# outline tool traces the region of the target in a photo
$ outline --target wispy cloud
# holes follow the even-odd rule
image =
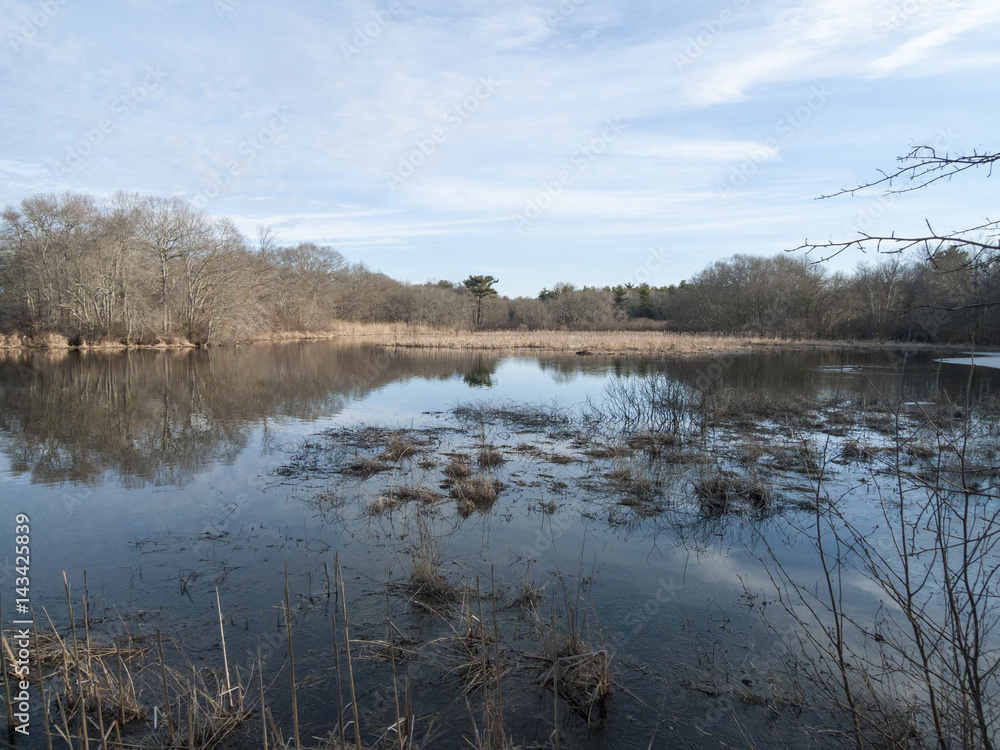
[[[922,134],[951,126],[959,135],[953,148],[981,146],[994,134],[995,77],[971,76],[1000,57],[995,48],[1000,9],[986,0],[721,0],[699,5],[665,6],[644,0],[625,6],[605,0],[518,0],[468,3],[338,0],[320,6],[295,0],[279,5],[230,0],[222,15],[212,5],[132,0],[126,5],[69,2],[23,46],[0,38],[0,129],[0,204],[14,203],[32,192],[71,189],[105,195],[122,188],[197,199],[218,175],[231,175],[206,210],[234,215],[247,232],[258,222],[275,224],[285,241],[320,239],[402,275],[445,277],[473,251],[532,265],[533,270],[510,270],[532,286],[570,277],[574,257],[589,252],[588,283],[612,277],[615,264],[643,245],[668,241],[699,249],[693,263],[755,247],[780,250],[841,221],[847,202],[814,202],[813,195],[869,175]],[[106,119],[111,126],[81,169],[62,176],[52,171]],[[149,65],[163,67],[163,83],[115,120],[115,101],[129,96]],[[622,132],[578,173],[573,158],[611,119],[622,123]],[[509,220],[548,187],[558,198],[520,235]],[[38,4],[29,0],[0,0],[2,28],[17,28]],[[249,158],[245,146],[261,133],[278,107],[288,112],[287,124]],[[937,200],[956,216],[976,202],[956,181]],[[753,175],[724,201],[715,186],[733,182],[733,169]],[[817,86],[831,93],[822,108],[808,107],[807,98]],[[680,261],[652,281],[668,283],[686,273]],[[476,96],[483,79],[494,83],[490,96]],[[400,185],[385,176],[408,172]]]

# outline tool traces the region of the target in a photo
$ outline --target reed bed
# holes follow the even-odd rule
[[[221,603],[219,607],[222,664],[213,668],[196,668],[179,648],[171,650],[172,659],[166,660],[163,636],[157,631],[155,638],[135,636],[123,627],[111,642],[103,642],[92,633],[87,596],[80,598],[79,622],[68,583],[66,585],[69,627],[60,633],[46,614],[48,625],[32,633],[36,657],[30,681],[41,706],[47,749],[57,740],[71,747],[158,749],[188,748],[202,750],[217,748],[242,726],[252,712],[239,668],[230,670],[222,627]],[[3,633],[4,677],[9,680],[8,669],[14,658],[8,637]]]
[[[468,350],[536,350],[573,352],[580,355],[598,354],[613,355],[695,355],[709,352],[746,350],[788,344],[789,340],[776,337],[677,333],[645,331],[461,331],[404,329],[391,335],[385,345],[406,348],[434,348]]]

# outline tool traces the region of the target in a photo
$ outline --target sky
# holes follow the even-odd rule
[[[491,273],[502,295],[533,295],[559,282],[597,286],[625,283],[676,284],[714,261],[739,253],[773,255],[809,241],[851,239],[859,233],[948,231],[996,219],[996,180],[971,172],[925,190],[888,197],[875,190],[821,201],[817,197],[870,180],[914,145],[930,144],[942,152],[996,151],[1000,90],[1000,4],[994,0],[716,0],[706,2],[570,0],[378,0],[118,0],[0,0],[0,206],[13,206],[34,193],[84,192],[103,198],[120,190],[185,199],[212,216],[229,216],[252,239],[259,224],[272,226],[282,244],[313,242],[334,247],[349,260],[413,283]],[[830,270],[847,270],[866,256],[850,251],[829,262]]]

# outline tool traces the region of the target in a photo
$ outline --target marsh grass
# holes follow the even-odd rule
[[[442,494],[424,486],[404,486],[406,485],[393,488],[393,496],[403,501],[417,501],[426,505],[436,502],[444,497]]]
[[[677,443],[677,437],[671,432],[666,431],[660,432],[648,431],[633,435],[627,439],[627,444],[631,449],[645,451],[649,456],[654,458],[658,457],[668,449],[674,447]]]
[[[667,354],[674,356],[695,355],[707,352],[748,350],[789,344],[788,340],[776,337],[702,334],[672,333],[657,331],[466,331],[403,331],[393,336],[390,345],[398,347],[491,350],[507,350],[526,349],[575,352],[598,354],[636,355]]]
[[[470,477],[473,473],[472,468],[463,460],[457,459],[450,462],[443,471],[444,475],[450,480],[462,480]]]
[[[432,610],[436,607],[452,605],[461,598],[461,590],[450,582],[441,571],[441,559],[440,546],[424,520],[418,518],[418,543],[411,551],[411,567],[405,587],[412,600]]]
[[[815,401],[799,393],[782,391],[773,391],[727,387],[719,387],[707,393],[705,399],[708,420],[713,423],[734,422],[750,426],[754,426],[763,421],[799,422],[816,411],[817,405]]]
[[[396,508],[409,502],[418,502],[424,505],[430,505],[444,498],[441,493],[421,485],[416,486],[402,485],[388,487],[385,492],[381,494],[367,506],[366,511],[369,515],[377,516],[391,511]]]
[[[576,462],[577,460],[574,456],[562,453],[551,453],[545,455],[545,461],[559,465],[564,465]]]
[[[871,461],[879,454],[879,449],[859,439],[850,439],[843,444],[840,453],[842,459],[847,460]]]
[[[379,461],[384,461],[396,463],[402,460],[416,455],[420,450],[420,446],[414,442],[401,437],[397,436],[392,439],[389,445],[378,457]]]
[[[252,712],[240,670],[229,670],[224,638],[220,644],[222,667],[196,667],[178,647],[171,663],[165,660],[162,636],[157,633],[155,650],[130,632],[123,622],[115,624],[118,634],[111,643],[100,642],[91,631],[88,596],[81,597],[81,620],[77,621],[68,581],[66,587],[69,627],[61,634],[48,618],[48,627],[34,633],[37,662],[32,681],[42,704],[48,748],[56,736],[71,747],[183,748],[210,750],[223,744],[241,727]],[[4,634],[3,647],[8,659],[12,658],[9,642]],[[159,722],[151,722],[156,706]]]
[[[590,724],[597,719],[606,717],[607,703],[614,689],[614,663],[611,653],[604,647],[602,634],[594,612],[588,606],[580,613],[580,602],[572,603],[565,597],[566,608],[562,619],[558,621],[553,610],[551,625],[540,627],[541,650],[535,658],[543,664],[543,670],[539,678],[540,684],[549,688]]]
[[[341,473],[363,479],[369,478],[379,473],[391,470],[391,466],[378,460],[363,456],[359,456],[344,466],[340,471]]]
[[[499,425],[525,432],[545,432],[560,428],[567,428],[573,424],[573,417],[569,412],[555,404],[529,404],[506,400],[496,402],[458,405],[453,411],[453,415],[461,422],[474,423],[481,429],[488,425]]]
[[[489,510],[497,500],[500,492],[507,486],[501,481],[486,475],[477,475],[464,479],[458,479],[454,481],[450,489],[451,495],[457,500],[459,513],[466,516],[476,510],[481,511]]]
[[[770,468],[782,471],[799,472],[813,477],[821,472],[821,458],[814,444],[807,440],[803,440],[793,444],[783,444],[773,445],[765,449],[765,454],[771,458],[763,463]]]
[[[605,477],[621,495],[620,503],[632,507],[648,506],[656,502],[659,497],[659,483],[650,466],[646,462],[624,457],[615,461]]]
[[[743,507],[748,507],[756,511],[761,511],[768,508],[772,500],[771,490],[760,476],[746,476],[717,467],[703,472],[693,483],[695,494],[703,511],[711,516],[718,515]]]
[[[480,467],[488,469],[498,467],[506,462],[503,451],[493,446],[487,445],[481,445],[478,450],[477,457],[477,462]]]
[[[452,671],[458,673],[462,682],[462,697],[466,696],[475,691],[494,686],[512,670],[512,666],[504,662],[502,651],[498,636],[488,624],[484,623],[482,601],[478,596],[476,602],[471,601],[472,592],[468,590],[463,597],[458,626],[453,639],[453,648],[457,656],[458,663]]]

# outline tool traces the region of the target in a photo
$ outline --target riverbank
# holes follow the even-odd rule
[[[871,350],[905,348],[910,350],[951,351],[963,346],[896,341],[860,341],[805,339],[774,335],[694,333],[655,331],[573,331],[551,330],[525,331],[469,331],[383,323],[370,324],[337,322],[320,331],[289,331],[267,332],[245,339],[211,344],[217,346],[353,339],[395,348],[429,348],[455,350],[504,351],[524,350],[622,356],[691,356],[723,352],[756,351],[790,347],[794,348]],[[33,336],[14,334],[0,336],[0,351],[47,350],[115,351],[134,349],[189,349],[204,346],[182,337],[168,336],[149,343],[131,343],[103,340],[92,342],[81,339],[71,340],[59,334],[47,333]]]

